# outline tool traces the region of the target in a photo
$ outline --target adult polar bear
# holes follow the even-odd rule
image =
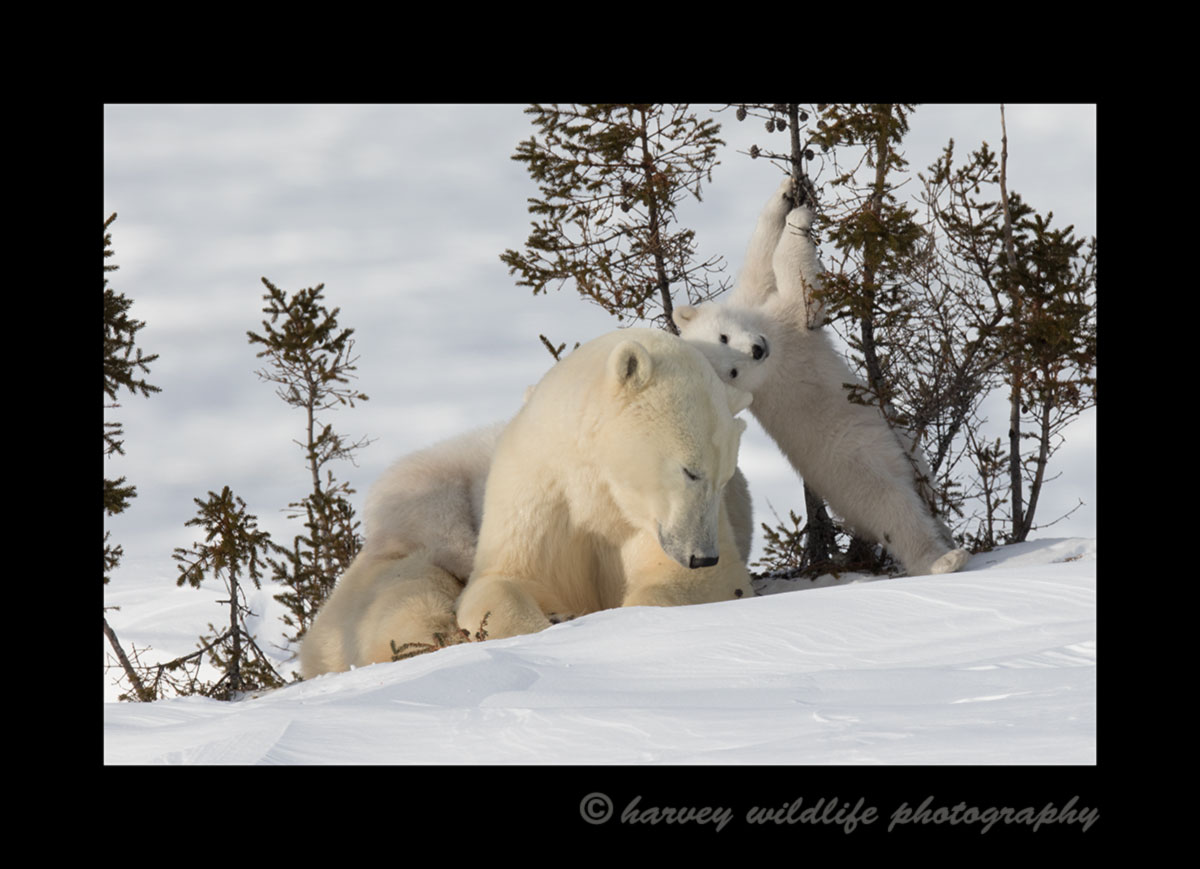
[[[400,459],[372,486],[365,505],[366,543],[307,632],[299,653],[303,678],[393,660],[392,644],[427,643],[458,630],[454,605],[474,562],[486,481],[505,423],[475,429]],[[611,439],[618,425],[630,424],[653,414],[654,403],[667,399],[665,418],[679,425],[690,419],[712,441],[717,422],[722,436],[711,444],[719,461],[703,449],[691,450],[696,468],[687,469],[705,478],[689,483],[692,493],[726,480],[724,459],[736,456],[736,443],[745,422],[729,420],[736,432],[731,450],[724,419],[746,407],[748,393],[722,386],[700,354],[677,347],[683,343],[662,333],[621,331],[606,340],[638,338],[637,346],[653,345],[658,351],[632,352],[622,363],[634,366],[623,390],[599,391],[615,418],[607,420],[592,408],[590,429],[567,441],[574,448],[593,442],[603,428]],[[709,600],[723,581],[745,594],[750,593],[745,569],[752,526],[750,496],[744,477],[737,470],[724,486],[718,541],[725,557],[719,567],[702,567],[676,581],[683,588],[672,591],[669,579],[657,592],[687,603],[690,595]],[[590,596],[571,593],[546,613],[577,614],[619,604],[612,592],[624,581],[616,571],[605,570],[605,589]],[[725,410],[683,412],[671,403],[671,382],[680,401],[685,394],[701,408],[713,405],[697,382],[685,390],[688,354],[694,367],[698,358],[703,380],[725,403]],[[617,470],[597,465],[597,456],[585,455],[569,469],[572,475],[621,478]],[[574,373],[544,378],[579,398],[581,387],[568,385],[589,363],[580,356],[581,347],[569,356]],[[637,448],[637,429],[630,429],[627,450],[639,463],[680,438]],[[552,448],[537,422],[524,421],[521,427],[534,454]],[[613,490],[626,493],[620,504],[630,501],[639,486],[654,486],[655,478],[639,465],[637,479]],[[548,397],[536,414],[569,427],[562,404]],[[655,560],[652,552],[635,562],[637,544],[629,543],[629,566],[638,569]],[[669,504],[683,472],[673,475],[658,496]],[[628,591],[640,602],[655,602],[639,581],[632,581]],[[493,614],[487,621],[489,635],[498,637],[504,614]],[[591,557],[604,550],[589,539],[578,546]],[[535,529],[516,532],[525,545],[538,547],[527,540],[542,533]],[[544,520],[545,528],[556,527],[565,516],[555,514]],[[461,622],[472,631],[480,627],[481,618]],[[679,522],[664,515],[665,528],[677,527]],[[665,576],[673,572],[656,569],[645,576]],[[734,547],[724,532],[727,516]],[[679,534],[667,533],[666,540],[678,540]],[[619,356],[609,360],[619,368]],[[615,461],[611,448],[606,461]]]
[[[584,614],[616,606],[692,604],[752,595],[748,573],[738,553],[723,498],[724,487],[733,475],[744,421],[733,416],[750,402],[748,394],[722,383],[701,352],[683,340],[658,330],[629,329],[609,333],[578,348],[548,372],[500,438],[489,475],[473,572],[457,604],[458,624],[471,631],[485,622],[490,638],[535,632],[550,625],[548,613]]]
[[[365,535],[362,557],[370,560],[399,558],[423,548],[429,551],[431,562],[465,582],[472,568],[482,514],[485,485],[498,440],[507,423],[499,422],[465,432],[407,455],[394,462],[369,489],[363,510]],[[746,480],[739,468],[726,486],[725,501],[742,561],[748,561],[753,534],[752,501]]]
[[[800,475],[851,527],[884,545],[903,564],[909,575],[957,572],[967,562],[968,552],[956,548],[949,530],[931,511],[920,491],[923,461],[915,447],[904,445],[878,409],[849,402],[843,385],[855,379],[823,329],[811,328],[821,320],[809,293],[820,285],[821,264],[810,236],[812,213],[807,207],[791,208],[790,179],[783,182],[764,208],[750,243],[745,266],[728,302],[676,308],[675,319],[682,336],[702,350],[723,378],[754,394],[751,410]]]

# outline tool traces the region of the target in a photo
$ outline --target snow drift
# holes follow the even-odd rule
[[[737,764],[1090,765],[1096,763],[1096,557],[1094,540],[1036,540],[975,556],[961,573],[874,581],[849,576],[837,584],[766,582],[754,599],[676,608],[630,608],[600,612],[527,636],[454,646],[406,660],[320,677],[234,704],[186,697],[150,703],[104,703],[105,764],[387,764],[688,765]]]

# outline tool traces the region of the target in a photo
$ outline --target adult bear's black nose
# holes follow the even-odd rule
[[[695,555],[690,555],[689,568],[693,569],[713,566],[718,563],[718,556],[706,557],[698,557]]]

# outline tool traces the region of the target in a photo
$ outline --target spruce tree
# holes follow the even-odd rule
[[[178,695],[202,694],[226,701],[285,683],[257,642],[247,623],[253,616],[247,603],[247,581],[259,590],[264,570],[289,589],[276,597],[290,609],[283,622],[296,630],[290,640],[298,640],[361,546],[347,484],[336,481],[325,465],[339,459],[352,459],[354,451],[367,442],[350,443],[321,420],[321,413],[368,398],[347,386],[354,373],[352,330],[338,327],[338,308],[331,311],[323,305],[323,284],[288,295],[265,278],[263,333],[247,332],[250,343],[264,346],[257,355],[271,363],[258,373],[261,379],[278,384],[277,393],[287,404],[304,410],[305,438],[299,444],[312,489],[304,498],[289,505],[291,516],[304,518],[306,533],[296,536],[290,549],[274,543],[228,486],[196,501],[199,514],[185,524],[202,528],[205,539],[188,549],[176,549],[173,557],[179,564],[178,586],[187,583],[197,588],[212,577],[225,583],[228,622],[220,628],[212,626],[199,640],[197,651],[163,663],[143,665],[136,661],[124,669],[135,690],[122,699],[154,700],[170,691]],[[216,681],[207,681],[201,672],[204,660],[222,673]]]
[[[828,183],[837,201],[828,218],[828,232],[835,254],[822,296],[832,322],[849,344],[866,386],[851,389],[851,400],[876,405],[906,442],[911,441],[928,460],[929,476],[914,462],[914,481],[932,510],[951,525],[962,512],[967,497],[957,477],[968,449],[963,432],[980,424],[979,407],[995,384],[994,316],[989,317],[972,302],[973,287],[962,282],[957,252],[945,246],[936,226],[922,225],[914,208],[896,195],[909,178],[902,148],[913,106],[893,104],[817,105],[814,140],[835,171]]]
[[[969,314],[970,335],[962,343],[961,358],[972,360],[964,370],[989,389],[1002,379],[1008,390],[1007,451],[998,442],[986,446],[970,429],[983,425],[972,414],[963,425],[971,435],[968,456],[974,466],[973,483],[983,500],[983,514],[966,534],[977,548],[1025,540],[1033,528],[1037,502],[1047,478],[1048,461],[1060,444],[1062,429],[1095,403],[1095,239],[1075,238],[1072,226],[1052,230],[1052,212],[1042,216],[1006,187],[1007,138],[1001,113],[1002,150],[999,156],[984,143],[959,164],[952,140],[924,177],[924,197],[948,253],[957,304]],[[1000,489],[995,470],[1002,461],[1006,467],[1005,485]],[[1002,523],[997,514],[1002,505],[1008,505],[1008,522]]]
[[[149,364],[158,358],[158,354],[146,355],[135,344],[136,334],[146,324],[129,316],[132,300],[110,288],[106,275],[104,281],[104,393],[106,400],[105,409],[115,409],[121,405],[114,403],[122,389],[146,397],[161,390],[139,375],[149,372]],[[109,517],[123,512],[136,495],[136,487],[127,483],[125,476],[112,481],[106,477],[104,481],[104,511]],[[123,454],[122,428],[119,422],[104,420],[104,455]],[[118,565],[122,553],[121,546],[109,546],[106,530],[104,548],[104,583],[108,584],[110,572]],[[104,259],[113,256],[109,227],[118,216],[114,213],[104,221]],[[120,268],[106,262],[103,267],[105,273]]]
[[[146,323],[133,319],[128,313],[133,301],[109,287],[107,273],[119,267],[104,262],[104,390],[106,410],[120,407],[115,401],[122,390],[148,397],[161,389],[147,382],[141,375],[149,372],[149,364],[157,358],[157,354],[145,355],[135,344],[136,334]],[[116,515],[124,511],[136,495],[136,487],[126,482],[125,476],[114,479],[104,477],[104,511],[106,516]],[[137,699],[149,699],[150,695],[105,615],[104,632]],[[119,422],[105,420],[103,424],[104,456],[123,454],[122,428]],[[103,547],[103,584],[108,584],[111,574],[119,564],[123,551],[120,546],[109,544],[110,532],[105,529]],[[104,221],[104,260],[113,255],[110,226],[118,216],[114,213]]]
[[[1023,542],[1034,527],[1033,521],[1051,457],[1067,424],[1095,404],[1096,327],[1094,298],[1096,242],[1074,237],[1073,226],[1051,230],[1052,214],[1040,215],[1007,188],[1007,133],[1001,106],[1002,145],[999,184],[1003,206],[1004,262],[1008,272],[1001,281],[1008,299],[1010,318],[999,331],[1010,400],[1009,441],[1011,540]],[[1024,451],[1022,440],[1032,441],[1032,450]],[[1027,498],[1023,483],[1029,483]]]
[[[301,638],[340,576],[349,566],[362,544],[349,496],[355,492],[346,483],[337,481],[327,465],[338,460],[353,460],[355,451],[370,442],[365,438],[351,443],[321,419],[322,413],[369,398],[349,386],[358,358],[353,356],[353,329],[339,327],[337,319],[340,309],[329,310],[323,303],[323,284],[288,295],[265,278],[264,313],[270,316],[262,322],[262,334],[247,332],[250,344],[263,346],[256,356],[267,359],[268,366],[257,373],[262,380],[277,384],[276,394],[288,404],[304,411],[304,440],[299,442],[312,488],[304,498],[288,505],[293,518],[303,518],[307,533],[295,536],[290,549],[277,549],[278,559],[270,559],[275,579],[289,589],[276,597],[290,610],[283,621],[295,631],[288,638],[294,642]]]
[[[581,295],[619,318],[650,321],[676,333],[672,319],[673,295],[680,294],[693,304],[710,298],[724,287],[712,288],[708,276],[720,268],[719,259],[694,262],[694,231],[678,226],[675,207],[688,194],[700,200],[702,181],[710,179],[720,144],[718,124],[697,118],[685,105],[631,104],[562,105],[528,107],[539,133],[519,145],[513,159],[524,163],[542,194],[529,200],[529,212],[539,216],[522,252],[509,249],[501,257],[521,286],[530,286],[535,295],[571,282]]]
[[[226,486],[220,494],[209,491],[207,500],[193,499],[198,506],[198,515],[185,524],[203,529],[205,542],[195,544],[189,549],[176,548],[174,557],[180,566],[176,584],[182,586],[185,582],[198,589],[209,576],[222,580],[228,595],[228,624],[220,629],[209,623],[209,634],[200,639],[200,650],[222,674],[216,682],[198,685],[198,692],[215,699],[234,700],[248,692],[280,687],[284,682],[247,627],[247,618],[253,616],[246,598],[246,579],[259,590],[267,553],[272,546],[267,532],[258,530],[256,517],[246,512],[245,503]]]
[[[978,321],[969,305],[964,303],[952,267],[949,275],[934,233],[918,221],[918,213],[896,193],[910,179],[902,149],[913,106],[905,104],[819,105],[814,141],[828,155],[835,172],[829,183],[838,202],[829,230],[837,265],[825,288],[825,300],[836,326],[847,340],[866,385],[852,390],[851,400],[875,405],[927,458],[931,474],[928,480],[914,463],[914,478],[930,509],[948,521],[962,510],[963,495],[952,472],[962,456],[961,431],[970,423],[991,386],[988,372],[993,363],[989,341],[992,324]]]
[[[897,177],[907,165],[900,148],[912,106],[896,104],[846,105],[819,105],[814,141],[834,157],[851,149],[859,157],[855,165],[840,169],[828,183],[840,193],[839,220],[829,222],[829,238],[834,247],[850,256],[851,269],[844,268],[825,285],[825,305],[854,322],[855,332],[848,333],[852,348],[860,354],[867,390],[858,392],[857,399],[886,409],[896,396],[892,387],[895,377],[887,368],[891,349],[883,339],[894,322],[902,328],[912,314],[902,279],[924,236],[911,209],[896,198]],[[865,166],[866,178],[858,171]]]

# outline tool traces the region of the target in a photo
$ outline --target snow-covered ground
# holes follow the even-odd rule
[[[1096,545],[1093,539],[1046,539],[974,556],[963,573],[820,585],[774,582],[757,598],[703,606],[609,610],[558,625],[536,635],[459,645],[399,662],[320,677],[234,704],[186,697],[147,704],[116,702],[111,672],[105,676],[104,755],[105,764],[858,765],[1092,765],[1096,763]],[[151,660],[192,650],[198,631],[219,618],[214,591],[120,589],[121,612],[110,615],[124,644],[154,645]]]

